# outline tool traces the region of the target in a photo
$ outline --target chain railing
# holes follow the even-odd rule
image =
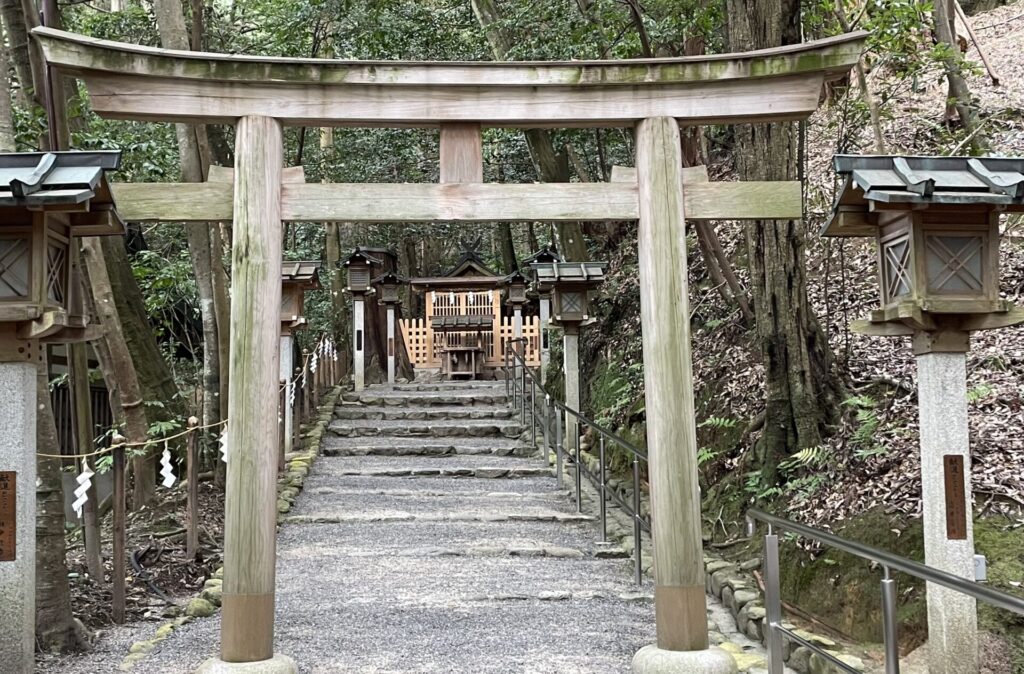
[[[766,524],[767,530],[764,539],[765,626],[767,630],[766,641],[770,674],[783,674],[783,638],[806,647],[844,672],[858,674],[859,670],[851,667],[820,646],[806,639],[783,625],[780,588],[779,531],[787,532],[861,558],[880,566],[882,570],[881,586],[885,664],[885,674],[899,674],[900,666],[899,662],[895,572],[900,572],[969,596],[980,601],[1024,616],[1024,599],[994,589],[909,559],[853,541],[847,540],[833,534],[750,508],[746,514],[749,532],[753,536],[757,521]]]
[[[577,511],[582,512],[583,477],[588,478],[598,491],[601,543],[608,543],[608,502],[621,509],[633,522],[633,552],[635,579],[638,586],[643,580],[642,555],[642,532],[650,533],[650,521],[641,514],[640,464],[648,462],[646,454],[634,445],[575,410],[553,398],[524,359],[522,353],[524,339],[513,339],[505,342],[504,365],[506,393],[513,408],[519,410],[520,424],[531,429],[531,441],[535,449],[542,449],[538,445],[538,433],[542,438],[544,457],[547,462],[554,453],[556,476],[559,488],[563,488],[566,468],[570,470],[574,479],[574,494]],[[608,450],[610,445],[624,449],[630,458],[632,485],[631,503],[609,485]],[[584,459],[580,437],[586,429],[590,429],[598,440],[597,472],[591,470]],[[570,447],[566,447],[566,430],[573,426],[568,423],[570,418],[575,420],[576,433],[574,438],[569,438]]]

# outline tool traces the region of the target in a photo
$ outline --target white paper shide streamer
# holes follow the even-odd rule
[[[173,486],[176,480],[171,461],[171,455],[168,444],[165,442],[161,458],[161,467],[160,474],[163,478],[162,484],[165,488],[169,488]]]
[[[317,369],[319,358],[319,353],[317,352],[313,354],[310,363],[310,369],[312,373],[315,373]]]
[[[88,500],[88,492],[92,485],[91,480],[94,473],[86,463],[81,473],[75,478],[79,485],[73,492],[77,499],[71,504],[78,518],[82,518],[82,510],[85,504]]]
[[[220,451],[223,463],[228,463],[227,453],[228,437],[228,428],[226,424],[223,430],[219,439]]]

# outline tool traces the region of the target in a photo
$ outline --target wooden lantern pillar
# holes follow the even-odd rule
[[[539,344],[541,368],[541,380],[542,384],[546,383],[546,376],[547,368],[550,362],[550,337],[552,296],[553,286],[549,283],[539,282],[534,271],[534,289],[538,295],[540,327]],[[560,262],[561,258],[553,248],[545,247],[527,259],[523,260],[521,268],[529,268],[534,262],[543,264]]]
[[[124,226],[116,212],[104,172],[118,168],[120,152],[56,152],[46,153],[0,154],[0,294],[0,662],[5,672],[33,672],[35,647],[36,451],[37,382],[47,343],[76,343],[100,336],[84,311],[84,291],[71,272],[76,237],[123,234]]]
[[[590,315],[589,294],[603,282],[607,263],[601,262],[568,263],[550,262],[535,262],[530,265],[533,270],[535,285],[539,288],[550,288],[553,293],[553,312],[552,323],[561,327],[563,331],[563,364],[565,380],[565,399],[567,407],[581,412],[579,352],[579,336],[581,327],[594,321]],[[567,446],[574,447],[579,438],[577,420],[566,413],[564,423]]]
[[[342,265],[347,268],[348,282],[347,290],[353,295],[353,336],[352,340],[353,360],[354,390],[358,392],[364,390],[365,386],[365,296],[372,290],[371,281],[371,273],[373,265],[383,264],[357,247]]]
[[[387,272],[373,281],[379,291],[379,301],[386,305],[387,319],[387,379],[390,386],[395,385],[396,365],[396,309],[400,306],[399,289],[404,280],[394,272]]]
[[[831,219],[821,233],[826,236],[871,236],[877,240],[881,305],[867,321],[855,321],[852,330],[868,335],[911,336],[918,369],[921,469],[926,564],[974,581],[975,561],[966,378],[966,355],[971,331],[1009,326],[1024,322],[1024,312],[999,298],[998,218],[1001,212],[1024,212],[1024,159],[937,157],[882,157],[836,156],[834,165],[843,182]],[[977,611],[975,599],[931,583],[927,585],[929,640],[929,671],[935,674],[971,674],[978,671]]]
[[[282,263],[281,291],[280,378],[283,383],[285,404],[283,434],[284,438],[282,451],[286,455],[294,450],[294,415],[290,413],[294,398],[294,381],[295,375],[294,352],[294,340],[295,332],[306,327],[307,323],[304,313],[304,300],[306,291],[320,288],[318,273],[321,265],[320,261],[287,261]]]

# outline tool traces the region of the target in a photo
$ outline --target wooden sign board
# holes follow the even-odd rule
[[[14,561],[16,557],[16,473],[12,471],[0,471],[0,562]]]
[[[967,540],[967,511],[964,468],[964,458],[959,455],[945,455],[943,459],[945,494],[946,526],[948,540]]]

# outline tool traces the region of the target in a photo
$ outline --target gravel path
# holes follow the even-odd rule
[[[284,517],[278,540],[276,651],[294,657],[303,673],[339,672],[392,673],[477,673],[501,672],[609,674],[627,671],[633,652],[654,640],[652,586],[632,583],[631,562],[620,549],[598,545],[599,535],[592,518],[577,513],[567,491],[558,489],[550,469],[538,459],[513,456],[457,454],[419,456],[405,453],[395,456],[322,456],[316,461],[294,508]],[[218,650],[219,615],[179,627],[131,670],[140,674],[189,673]],[[141,625],[117,630],[102,639],[95,654],[46,663],[40,671],[56,674],[116,671],[131,641],[151,637],[156,625]],[[427,448],[434,440],[387,435],[397,424],[384,422],[376,441],[410,447],[417,443]],[[477,396],[497,393],[499,387],[475,384],[470,391],[445,385],[445,396],[464,397],[468,407]],[[513,442],[496,429],[492,436],[470,440],[504,448]],[[328,447],[360,439],[325,438]],[[402,395],[436,395],[434,391],[407,390]],[[378,400],[380,391],[369,391],[370,400]]]

